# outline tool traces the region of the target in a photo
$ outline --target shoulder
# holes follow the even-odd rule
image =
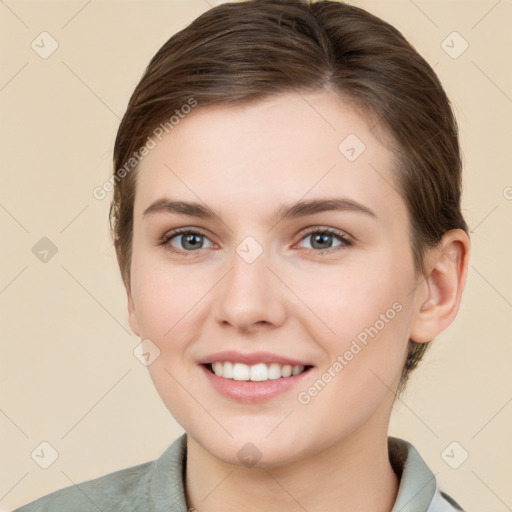
[[[69,486],[53,492],[15,510],[14,512],[95,512],[99,510],[112,510],[116,509],[128,511],[140,509],[149,500],[149,481],[156,462],[152,461],[110,473],[104,476]]]
[[[15,510],[14,512],[91,512],[119,510],[126,512],[148,512],[164,510],[168,512],[186,510],[183,477],[186,448],[186,433],[173,442],[158,459],[110,473],[104,476],[69,486],[42,497]]]

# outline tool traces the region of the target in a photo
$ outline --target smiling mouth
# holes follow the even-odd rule
[[[252,365],[248,365],[243,363],[226,361],[227,362],[218,362],[210,363],[204,365],[209,371],[218,377],[239,381],[265,382],[265,381],[291,377],[301,374],[312,368],[312,365],[291,365],[275,363],[265,364],[267,363],[259,363]]]

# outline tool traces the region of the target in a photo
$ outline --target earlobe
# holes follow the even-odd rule
[[[430,341],[449,326],[456,316],[460,304],[462,293],[466,280],[470,247],[469,237],[462,229],[455,229],[446,232],[438,246],[432,251],[430,265],[431,270],[426,280],[427,294],[418,295],[418,305],[411,326],[410,339],[418,343],[422,343]]]

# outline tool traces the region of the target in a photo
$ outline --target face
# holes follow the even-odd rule
[[[371,132],[370,122],[336,96],[323,92],[304,95],[291,93],[243,106],[198,107],[166,136],[141,163],[138,172],[135,204],[129,311],[130,324],[135,333],[150,342],[156,357],[148,369],[162,400],[193,441],[219,460],[240,464],[249,457],[260,465],[269,467],[300,460],[351,439],[384,434],[405,358],[419,290],[409,240],[407,211],[393,175],[393,156],[380,135]]]

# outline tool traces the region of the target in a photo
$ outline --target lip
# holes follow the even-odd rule
[[[234,351],[224,351],[207,356],[199,361],[199,368],[201,372],[215,391],[224,397],[241,403],[254,404],[265,402],[285,393],[298,386],[309,376],[314,367],[310,364],[266,352],[242,353]],[[208,363],[219,362],[238,362],[250,365],[260,363],[278,363],[284,365],[301,365],[308,368],[300,374],[278,379],[263,381],[238,381],[217,376],[207,367]]]
[[[268,352],[257,352],[245,353],[237,351],[223,351],[212,354],[200,359],[198,363],[202,365],[218,362],[237,362],[249,365],[254,365],[258,363],[263,363],[267,364],[276,363],[283,365],[288,365],[295,366],[299,365],[306,366],[312,366],[312,363],[293,359]]]

